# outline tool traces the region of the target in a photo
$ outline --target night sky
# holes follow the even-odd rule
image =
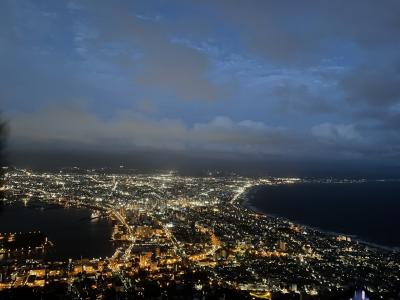
[[[232,1],[114,1],[39,1],[3,0],[0,5],[0,108],[9,125],[8,153],[13,163],[35,166],[43,164],[63,165],[88,162],[99,164],[114,161],[120,163],[131,162],[133,166],[163,166],[162,162],[170,162],[169,167],[194,164],[202,166],[223,166],[280,170],[322,170],[347,169],[374,172],[379,168],[381,176],[400,168],[400,0],[369,1]]]

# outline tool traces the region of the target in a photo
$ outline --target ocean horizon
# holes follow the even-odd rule
[[[374,181],[338,183],[319,182],[270,185],[262,185],[256,186],[249,190],[243,205],[248,208],[269,216],[283,218],[298,224],[326,232],[347,235],[357,240],[377,246],[396,249],[400,249],[400,235],[397,234],[400,227],[400,219],[398,215],[400,210],[400,181],[394,181]]]

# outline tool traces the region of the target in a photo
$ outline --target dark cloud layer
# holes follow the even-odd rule
[[[368,105],[377,106],[382,106],[384,107],[400,103],[400,63],[395,63],[392,65],[386,66],[378,65],[380,66],[372,65],[362,66],[356,69],[343,78],[341,83],[348,96],[348,101],[353,102],[357,105],[364,103]]]
[[[368,51],[387,46],[393,47],[395,41],[399,39],[400,23],[399,17],[400,3],[395,0],[389,0],[378,3],[374,1],[320,1],[316,0],[310,1],[254,1],[250,6],[247,2],[239,1],[215,1],[222,11],[232,20],[239,30],[245,31],[242,38],[248,40],[251,47],[260,54],[272,59],[295,61],[299,62],[319,59],[327,53],[324,47],[337,46],[332,43],[349,44],[353,43],[360,47],[360,51]]]
[[[27,160],[29,151],[37,153],[30,160],[42,163],[39,152],[77,156],[80,152],[86,158],[101,150],[110,158],[114,154],[128,161],[129,153],[141,157],[152,166],[151,160],[162,162],[145,154],[147,150],[156,156],[168,155],[177,167],[180,156],[188,167],[190,161],[208,160],[209,165],[244,166],[247,162],[263,169],[264,165],[299,170],[346,166],[386,170],[399,167],[400,143],[400,2],[395,0],[373,1],[224,1],[91,1],[4,1],[0,2],[0,103],[10,126],[10,152],[25,154],[13,156],[18,161]]]

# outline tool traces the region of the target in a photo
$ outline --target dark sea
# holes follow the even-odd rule
[[[371,182],[345,183],[301,183],[277,185],[268,185],[255,187],[248,194],[248,200],[245,205],[253,209],[268,215],[282,217],[301,224],[332,232],[341,233],[354,236],[360,240],[387,247],[400,247],[400,181],[375,181]]]
[[[54,243],[54,247],[49,248],[47,252],[39,256],[51,260],[65,260],[70,258],[77,259],[81,257],[86,258],[112,256],[114,247],[110,240],[112,227],[109,221],[104,218],[93,218],[92,211],[85,208],[64,208],[60,206],[52,205],[44,205],[36,203],[31,203],[25,206],[20,202],[3,205],[0,209],[0,232],[4,233],[11,232],[19,232],[40,231],[46,235],[50,241]]]

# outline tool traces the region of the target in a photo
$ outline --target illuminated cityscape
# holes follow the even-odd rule
[[[108,170],[81,170],[77,168],[51,173],[33,172],[21,169],[8,169],[5,176],[5,205],[20,201],[27,207],[33,202],[64,207],[85,207],[92,211],[92,217],[109,219],[113,227],[110,239],[115,246],[115,251],[108,257],[102,257],[46,261],[45,256],[32,258],[31,253],[44,252],[54,246],[44,232],[10,233],[0,233],[1,252],[0,289],[4,292],[22,287],[40,291],[57,287],[72,299],[105,299],[110,292],[120,295],[120,299],[179,299],[184,296],[193,299],[213,299],[211,295],[233,299],[294,299],[299,296],[315,299],[328,295],[337,295],[351,287],[364,287],[372,294],[391,296],[399,292],[400,282],[400,252],[370,246],[346,236],[325,233],[278,218],[267,216],[253,211],[242,205],[249,190],[258,185],[294,184],[305,180],[297,178],[248,178],[236,175],[208,174],[202,177],[181,176],[173,172],[160,172],[148,174],[138,174],[130,171],[113,173]]]
[[[0,0],[0,300],[400,300],[400,0],[46,0]]]

